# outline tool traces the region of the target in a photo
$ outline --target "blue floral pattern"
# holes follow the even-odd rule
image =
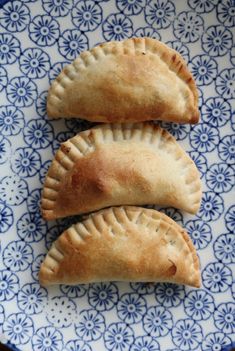
[[[214,293],[227,291],[232,282],[232,273],[230,269],[231,268],[229,268],[223,264],[218,262],[214,262],[216,263],[211,263],[207,265],[205,269],[202,271],[203,285],[209,290]]]
[[[107,330],[105,331],[104,338],[105,345],[107,349],[107,350],[116,351],[128,351],[134,340],[134,333],[131,327],[128,326],[124,323],[119,322],[121,323],[114,323],[108,326]]]
[[[190,12],[181,12],[175,20],[173,25],[174,27],[174,34],[178,40],[179,39],[182,43],[196,42],[200,37],[204,27],[204,21],[202,17],[194,12],[192,11],[188,11]]]
[[[234,41],[235,7],[234,0],[49,0],[0,0],[0,241],[0,340],[13,350],[58,351],[94,351],[99,350],[130,351],[225,351],[232,348],[235,322],[234,312],[235,284],[233,275],[235,260],[235,207],[234,203],[235,141],[234,87],[235,75],[235,50]],[[78,119],[49,119],[47,115],[47,98],[49,86],[63,69],[81,53],[104,41],[128,39],[132,37],[148,37],[160,40],[182,55],[195,79],[199,97],[200,122],[196,125],[156,122],[172,134],[195,162],[200,174],[203,192],[201,207],[195,216],[191,216],[173,208],[154,207],[169,216],[187,231],[199,255],[202,282],[199,290],[167,282],[100,282],[87,285],[62,285],[45,288],[39,285],[39,268],[53,241],[66,229],[82,217],[74,217],[48,222],[42,220],[40,206],[42,186],[53,156],[62,142],[79,132],[91,128],[93,123]]]
[[[24,51],[20,58],[20,68],[23,74],[30,78],[41,78],[45,76],[49,70],[50,68],[49,55],[41,49],[39,48],[29,48]]]
[[[89,289],[88,294],[89,304],[98,311],[103,311],[110,310],[114,307],[118,300],[118,290],[116,286],[112,283],[108,283],[104,282],[105,283],[96,284],[92,284]]]
[[[123,321],[128,324],[131,324],[140,322],[143,316],[146,312],[146,303],[145,299],[137,294],[133,293],[129,294],[124,294],[120,299],[117,305],[117,311],[119,318]]]
[[[150,0],[145,8],[145,14],[146,22],[154,28],[158,29],[167,28],[169,27],[174,18],[175,12],[175,7],[173,2],[166,0]]]
[[[108,41],[115,40],[122,40],[131,36],[133,32],[133,25],[131,19],[122,14],[112,14],[114,15],[109,15],[103,23],[103,33],[104,39]]]
[[[197,321],[201,320],[205,320],[209,318],[213,314],[214,310],[214,301],[213,296],[203,290],[198,290],[196,291],[191,291],[184,300],[185,312],[189,317]]]
[[[184,319],[186,320],[181,320],[177,321],[175,326],[173,327],[172,332],[172,339],[175,345],[182,351],[190,351],[195,349],[198,347],[202,340],[202,329],[200,325],[192,320],[193,319]]]
[[[150,334],[154,337],[164,336],[167,335],[172,328],[173,325],[172,320],[172,314],[162,306],[157,306],[159,307],[150,307],[145,315],[143,319],[143,326],[146,333]]]
[[[22,32],[26,28],[30,21],[30,15],[28,7],[25,5],[20,1],[17,0],[13,2],[7,2],[0,11],[0,25],[6,30],[10,32]]]
[[[102,20],[102,9],[99,4],[96,4],[94,0],[89,0],[87,1],[79,1],[73,9],[72,12],[72,20],[74,24],[79,30],[84,31],[94,31],[99,25]]]
[[[80,313],[80,321],[77,325],[76,323],[75,329],[77,334],[82,340],[87,341],[96,340],[100,338],[104,332],[105,328],[105,321],[103,315],[99,312],[95,311],[97,310],[89,309],[91,310],[85,310]]]
[[[220,25],[218,26],[213,26],[209,27],[202,37],[202,47],[206,53],[207,53],[211,56],[215,56],[216,57],[220,56],[224,56],[232,46],[232,34],[230,30],[225,28],[225,27]]]

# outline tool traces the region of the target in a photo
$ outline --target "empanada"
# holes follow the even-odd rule
[[[49,116],[54,118],[63,117],[79,117],[90,121],[105,122],[137,122],[157,119],[182,123],[197,123],[199,119],[198,100],[198,95],[194,79],[181,55],[161,42],[150,38],[133,38],[118,42],[108,42],[95,47],[89,51],[84,52],[71,64],[65,67],[62,72],[53,83],[49,91],[47,103],[47,112]]]
[[[85,220],[72,226],[67,230],[55,241],[40,268],[39,278],[42,285],[59,284],[74,284],[105,281],[138,281],[147,282],[164,281],[190,285],[196,287],[200,287],[199,261],[194,247],[188,234],[170,218],[158,211],[137,207],[112,207],[91,215]]]
[[[154,204],[175,207],[191,213],[196,213],[199,207],[201,198],[201,184],[199,174],[194,163],[190,158],[181,148],[173,137],[168,132],[153,124],[145,123],[138,124],[108,124],[98,126],[80,133],[62,144],[54,159],[46,177],[42,197],[42,216],[48,220],[71,215],[91,212],[109,206]]]

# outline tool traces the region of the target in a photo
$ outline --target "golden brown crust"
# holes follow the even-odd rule
[[[137,122],[157,119],[182,123],[197,123],[199,119],[198,100],[198,94],[193,77],[181,55],[161,42],[150,38],[134,38],[119,42],[108,42],[95,47],[89,51],[84,52],[71,64],[67,66],[51,85],[47,102],[47,110],[49,117],[55,118],[64,117],[79,117],[95,122]]]
[[[113,280],[118,281],[145,281],[149,282],[160,281],[167,281],[200,287],[199,261],[192,243],[187,233],[167,216],[157,211],[138,207],[113,207],[91,215],[85,220],[72,226],[61,235],[52,246],[40,268],[39,278],[42,285],[59,284],[63,283],[72,285],[82,283]]]
[[[196,213],[199,207],[201,198],[201,184],[199,174],[194,163],[190,158],[180,147],[175,140],[168,132],[153,124],[144,123],[140,124],[110,124],[98,126],[79,134],[62,144],[54,159],[46,177],[42,197],[42,216],[48,220],[71,215],[91,212],[109,206],[155,204],[179,208],[191,213]]]

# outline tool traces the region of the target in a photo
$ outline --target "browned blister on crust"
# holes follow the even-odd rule
[[[184,284],[200,288],[200,280],[199,261],[194,247],[187,233],[169,217],[155,210],[128,206],[130,207],[115,207],[99,211],[89,216],[82,222],[75,224],[67,230],[57,239],[48,253],[40,269],[39,277],[41,285],[62,284],[74,284],[106,281],[142,281],[148,282],[163,281]]]
[[[191,213],[196,213],[200,205],[202,192],[199,173],[194,163],[167,131],[153,124],[145,123],[138,124],[111,124],[101,125],[80,133],[62,144],[54,159],[46,177],[43,190],[41,207],[43,217],[48,220],[78,214],[87,213],[110,206],[129,205],[140,205],[149,204],[175,207]]]
[[[51,85],[47,101],[47,112],[49,117],[56,118],[62,117],[67,118],[79,117],[94,122],[137,122],[149,120],[157,120],[172,121],[180,123],[197,123],[199,119],[198,100],[198,94],[194,79],[181,55],[166,45],[157,40],[149,38],[133,38],[118,42],[108,42],[95,47],[89,51],[84,52],[71,64],[67,65]]]

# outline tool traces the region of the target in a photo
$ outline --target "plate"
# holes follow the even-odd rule
[[[235,10],[234,1],[200,0],[177,1],[157,0],[136,0],[82,1],[62,0],[14,1],[0,1],[0,229],[1,248],[0,255],[0,340],[12,349],[27,351],[37,350],[44,351],[95,351],[99,350],[122,351],[163,351],[220,350],[231,349],[235,331],[235,284],[232,276],[235,260],[235,211],[234,198],[235,130],[234,109],[235,50],[232,46],[235,21]],[[162,123],[174,136],[195,161],[200,171],[203,185],[203,198],[201,207],[196,216],[190,216],[173,209],[164,209],[166,213],[186,228],[193,241],[199,255],[202,275],[202,287],[198,289],[164,283],[158,284],[124,283],[112,282],[71,287],[63,285],[46,289],[38,284],[38,269],[53,240],[76,219],[72,218],[46,223],[40,216],[40,197],[43,181],[54,154],[61,142],[92,125],[80,120],[48,120],[46,113],[46,98],[49,85],[65,65],[72,61],[81,52],[101,42],[112,40],[120,40],[134,36],[149,36],[161,40],[182,54],[195,78],[200,94],[201,122],[194,126]]]

